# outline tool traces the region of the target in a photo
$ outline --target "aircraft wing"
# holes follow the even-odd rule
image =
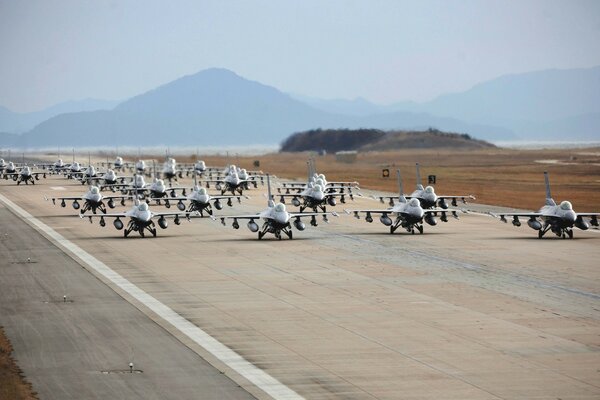
[[[289,212],[290,218],[300,218],[305,217],[322,216],[331,215],[337,217],[339,215],[335,212]]]
[[[46,200],[52,200],[52,203],[55,204],[55,201],[58,200],[79,200],[83,201],[84,200],[82,196],[78,196],[62,197],[54,197],[50,198],[50,199],[45,196],[44,196]]]
[[[217,217],[213,217],[213,221],[219,218],[224,225],[225,223],[225,219],[249,219],[247,220],[254,219],[259,219],[263,217],[258,213],[256,214],[236,215],[221,216]]]
[[[84,218],[89,218],[91,223],[92,222],[92,218],[100,217],[105,218],[103,217],[120,218],[126,218],[130,216],[126,213],[107,213],[105,214],[81,214],[80,213],[79,218],[83,219]]]
[[[513,221],[518,222],[518,217],[523,217],[532,218],[541,217],[545,215],[538,212],[526,212],[518,213],[520,212],[512,213],[498,213],[488,212],[488,214],[499,219],[504,222],[507,222],[506,217],[513,217]],[[600,217],[600,213],[581,213],[577,212],[577,217],[582,217],[591,218],[591,223],[596,226],[598,217]]]
[[[404,214],[403,212],[399,212],[395,211],[391,208],[387,209],[362,209],[358,210],[348,209],[343,210],[348,214],[353,214],[357,219],[359,213],[376,214]],[[442,215],[442,220],[445,220],[448,213],[451,213],[453,217],[458,219],[458,212],[465,213],[469,213],[465,210],[453,209],[434,208],[432,209],[423,209],[424,214],[432,214],[437,215],[438,213]]]

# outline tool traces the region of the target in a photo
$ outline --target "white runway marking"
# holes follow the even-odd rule
[[[17,205],[4,196],[0,194],[0,201],[35,228],[44,233],[56,244],[74,254],[83,262],[143,304],[222,362],[269,395],[275,399],[304,399],[300,395],[246,360],[238,354],[178,314],[173,310],[142,290],[100,261],[70,241]]]
[[[61,186],[52,186],[54,187],[49,187],[53,190],[59,191],[63,191],[67,189],[66,188]]]

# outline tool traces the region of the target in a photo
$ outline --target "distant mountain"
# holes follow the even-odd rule
[[[570,117],[583,114],[600,112],[600,66],[592,68],[584,69],[549,70],[503,76],[477,85],[465,92],[444,95],[420,106],[422,111],[480,123],[510,123],[514,121],[530,121],[541,122]]]
[[[425,114],[399,113],[380,114],[366,117],[351,115],[343,115],[316,109],[272,87],[245,79],[228,70],[214,68],[181,78],[123,102],[110,111],[78,112],[58,115],[42,123],[20,137],[19,145],[25,147],[80,144],[84,146],[131,145],[175,145],[214,146],[279,143],[291,133],[316,128],[350,128],[369,127],[381,129],[410,129],[418,127],[443,129],[467,133],[487,139],[494,138],[511,139],[510,133],[506,130],[464,123],[450,118],[440,118]]]
[[[42,122],[60,114],[85,111],[102,110],[108,110],[114,108],[119,102],[113,101],[87,98],[82,100],[63,102],[40,111],[27,113],[16,113],[4,107],[0,106],[0,132],[21,133],[32,129],[37,125]]]
[[[304,101],[316,108],[348,115],[373,115],[393,112],[424,113],[469,124],[500,127],[506,132],[511,132],[523,139],[558,139],[568,134],[570,139],[600,139],[600,126],[597,122],[600,111],[600,66],[585,69],[549,70],[507,75],[479,84],[464,92],[443,95],[431,101],[423,103],[404,102],[387,105],[378,105],[362,99],[350,100],[323,100],[305,97]],[[452,127],[445,127],[446,130],[457,130]]]
[[[359,97],[352,100],[340,99],[323,99],[295,94],[290,94],[293,98],[309,105],[317,109],[331,113],[355,116],[367,116],[403,110],[400,108],[380,105],[371,102],[363,98]]]

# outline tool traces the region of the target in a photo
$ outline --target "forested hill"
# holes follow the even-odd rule
[[[374,151],[392,150],[406,148],[459,148],[470,149],[496,147],[491,143],[471,138],[468,134],[452,133],[443,132],[435,129],[429,129],[425,131],[386,131],[375,129],[316,129],[292,134],[281,145],[281,152],[320,151],[334,152],[347,150]]]

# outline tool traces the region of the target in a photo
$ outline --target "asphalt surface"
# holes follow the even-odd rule
[[[0,218],[2,229],[0,246],[0,321],[12,343],[17,361],[41,399],[248,399],[253,397],[129,303],[6,208],[0,204]],[[134,373],[130,372],[129,362],[133,362]]]
[[[600,232],[575,230],[575,240],[565,240],[550,236],[542,240],[528,227],[517,228],[486,215],[462,215],[460,220],[426,227],[424,235],[394,234],[376,220],[371,224],[344,214],[341,209],[384,206],[366,197],[336,208],[342,216],[294,234],[294,240],[259,240],[242,224],[238,231],[205,218],[158,231],[158,238],[123,238],[108,220],[105,229],[77,218],[70,204],[64,209],[43,200],[43,196],[71,195],[84,192],[81,185],[54,177],[34,187],[17,187],[0,181],[0,192],[149,295],[265,373],[303,397],[313,399],[600,399],[600,306]],[[225,361],[188,339],[185,334],[94,272],[79,267],[80,272],[117,297],[109,311],[98,302],[93,304],[104,313],[105,326],[123,321],[109,312],[117,307],[139,309],[166,338],[184,346],[192,360],[201,356],[257,397],[269,398]],[[41,288],[34,278],[39,274],[28,272],[17,282],[29,296],[44,297],[31,304],[56,307],[59,312],[78,305],[82,294],[68,272],[62,280],[51,274],[42,281],[56,282],[58,301],[64,291],[72,293],[73,304],[44,303],[55,292]],[[103,342],[85,340],[87,333],[66,344],[89,348],[91,371],[127,366],[128,347],[122,344],[109,364]],[[265,207],[264,189],[250,191],[252,198],[223,209],[222,214],[257,212]],[[40,352],[44,341],[26,338],[15,351],[20,365],[29,352]],[[7,238],[18,263],[33,250],[27,250],[27,242]],[[43,371],[29,369],[25,371],[36,387],[48,384]],[[48,358],[65,357],[78,350],[63,350],[63,343],[49,349]],[[26,302],[14,303],[12,321],[34,308]],[[53,315],[48,322],[67,330],[77,329],[77,325]],[[184,356],[163,355],[160,360],[187,368]],[[20,222],[4,223],[6,210],[0,216],[2,230],[16,229]],[[9,264],[9,268],[39,268],[39,263]],[[160,384],[177,385],[177,377],[164,377]],[[122,338],[110,335],[110,347],[118,347]],[[149,368],[135,361],[145,371],[136,377],[147,376]],[[53,327],[41,326],[39,333],[52,332]],[[15,329],[6,331],[14,344]],[[1,296],[3,325],[5,301],[3,292]],[[474,206],[474,210],[487,211],[487,206]],[[146,398],[134,393],[131,398]]]

